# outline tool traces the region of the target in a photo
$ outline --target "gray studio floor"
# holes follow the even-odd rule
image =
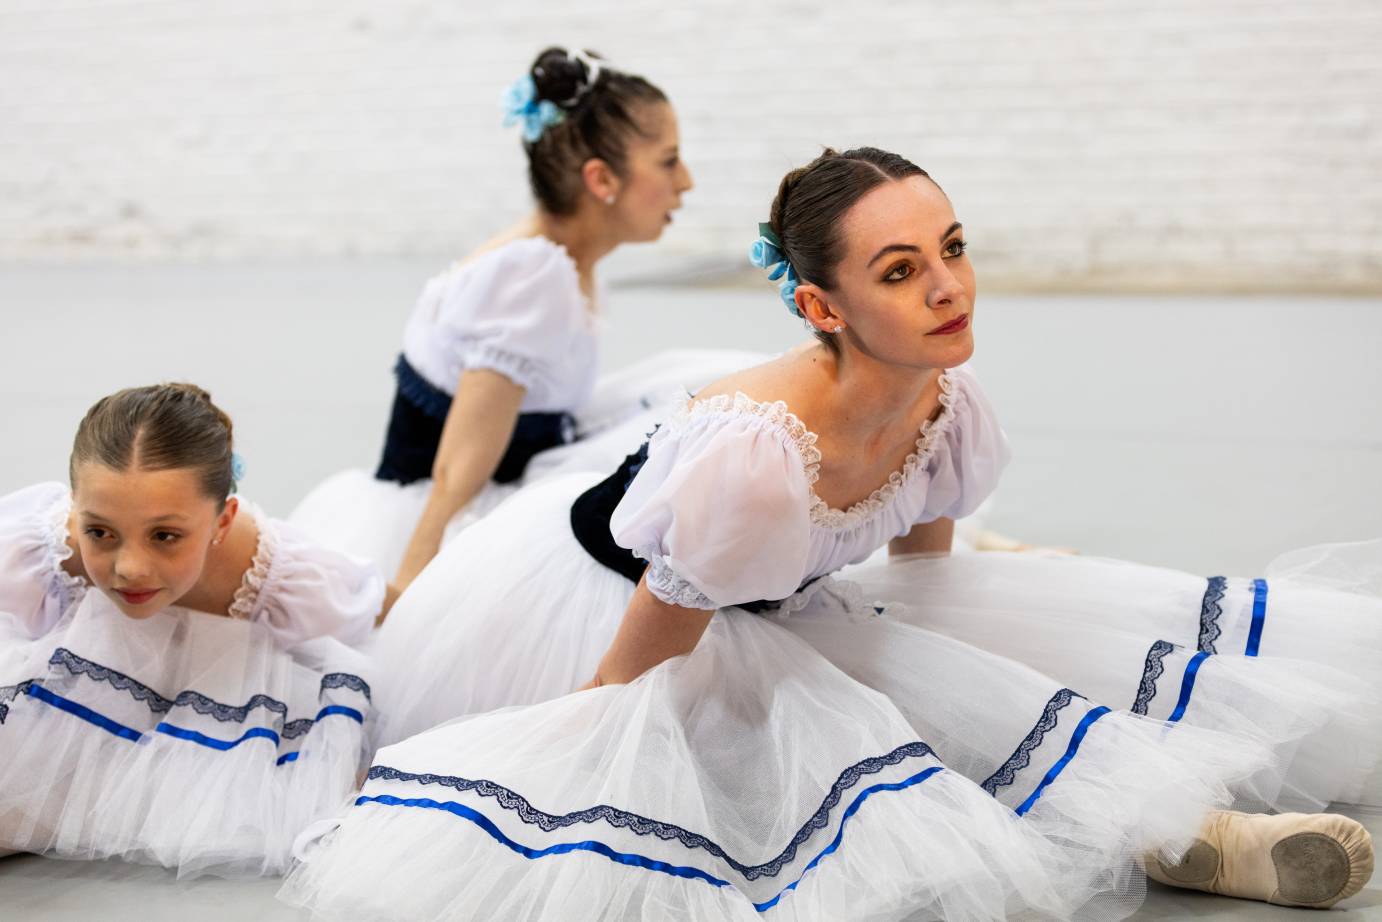
[[[1382,300],[1311,297],[999,296],[981,296],[976,317],[977,366],[1013,440],[1015,456],[988,524],[1024,539],[1213,574],[1256,575],[1276,553],[1299,545],[1382,536],[1382,364]],[[402,262],[355,265],[0,269],[0,492],[64,475],[71,435],[82,412],[97,396],[121,386],[177,377],[205,385],[236,419],[236,437],[249,469],[243,488],[270,511],[284,516],[313,482],[342,467],[370,465],[378,448],[391,394],[390,367],[407,310],[432,265]],[[276,920],[302,917],[273,900],[276,882],[178,881],[159,869],[21,857],[0,860],[0,920],[131,919]],[[800,334],[765,283],[762,287],[614,285],[606,308],[606,368],[616,369],[650,350],[674,346],[786,347]],[[1156,888],[1135,919],[1303,920],[1301,912]],[[1337,918],[1382,920],[1382,881],[1373,881]],[[1354,813],[1382,837],[1382,813]]]

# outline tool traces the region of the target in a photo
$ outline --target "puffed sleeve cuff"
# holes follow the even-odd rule
[[[260,520],[274,548],[247,617],[266,625],[282,646],[289,647],[318,637],[329,636],[353,646],[367,639],[383,604],[386,584],[383,576],[373,563],[318,545],[290,524],[276,520]]]
[[[717,604],[688,581],[678,575],[662,557],[651,551],[646,551],[649,567],[646,573],[646,583],[653,595],[665,603],[686,608],[710,611],[719,608]]]
[[[466,370],[488,369],[499,373],[526,391],[531,391],[546,380],[541,363],[518,353],[503,348],[497,345],[472,339],[460,341],[458,346],[463,364]]]

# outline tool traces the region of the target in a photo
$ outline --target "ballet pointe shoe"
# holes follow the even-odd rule
[[[1145,861],[1147,876],[1163,884],[1286,906],[1324,909],[1359,892],[1371,877],[1375,862],[1371,837],[1360,823],[1338,814],[1250,814],[1216,810],[1208,815],[1204,827],[1178,863],[1169,864],[1152,854]]]
[[[995,551],[1029,553],[1047,556],[1073,556],[1079,554],[1075,549],[1064,547],[1049,547],[1033,545],[995,531],[984,529],[978,529],[969,536],[976,551]]]

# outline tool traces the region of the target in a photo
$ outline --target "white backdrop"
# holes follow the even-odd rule
[[[737,266],[782,172],[828,144],[875,143],[905,152],[940,178],[966,222],[989,287],[1382,291],[1382,7],[1371,0],[1321,0],[1289,5],[1263,0],[1103,0],[920,2],[773,0],[668,4],[659,0],[475,3],[456,0],[303,0],[288,4],[266,0],[0,0],[0,261],[258,260],[455,255],[526,206],[518,138],[498,126],[498,94],[548,41],[578,41],[661,83],[681,111],[685,152],[700,185],[654,256],[701,267]]]

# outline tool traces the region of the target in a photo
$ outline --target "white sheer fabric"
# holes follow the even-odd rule
[[[567,412],[585,402],[595,386],[597,356],[594,316],[587,300],[582,294],[575,265],[563,247],[541,236],[512,241],[429,280],[404,330],[404,354],[410,364],[434,387],[453,395],[462,370],[494,369],[525,389],[521,412]]]
[[[971,514],[995,486],[1009,456],[1007,441],[973,373],[961,368],[942,376],[942,414],[922,427],[915,452],[872,495],[844,510],[832,509],[813,492],[820,460],[816,436],[781,402],[763,403],[741,394],[689,403],[683,398],[650,441],[647,461],[639,470],[610,522],[614,540],[649,562],[648,587],[665,602],[709,610],[751,601],[785,599],[804,583],[862,559],[918,523]]]
[[[69,486],[58,482],[44,482],[0,497],[0,612],[8,613],[29,637],[37,637],[53,627],[68,608],[80,600],[86,589],[86,581],[67,574],[62,565],[73,553],[66,543],[71,497]]]
[[[617,539],[651,561],[655,592],[702,606],[791,595],[766,617],[720,606],[697,646],[629,683],[572,694],[594,675],[635,590],[630,580],[587,555],[572,530],[572,504],[605,474],[570,474],[527,488],[447,545],[399,600],[377,637],[376,651],[384,676],[385,737],[357,803],[301,840],[303,858],[282,894],[326,917],[412,920],[709,918],[993,920],[1032,916],[1106,921],[1128,916],[1142,896],[1141,858],[1149,848],[1174,856],[1189,843],[1207,809],[1241,799],[1274,804],[1297,746],[1327,730],[1333,714],[1367,705],[1357,692],[1290,661],[1221,656],[1199,661],[1167,646],[1120,646],[1108,671],[1098,634],[1067,634],[1051,674],[944,634],[909,616],[912,583],[878,588],[878,597],[828,577],[800,583],[865,556],[918,521],[966,513],[988,494],[1007,454],[1001,432],[971,377],[955,372],[944,415],[920,437],[915,459],[866,502],[836,515],[814,499],[815,439],[785,407],[738,398],[681,408],[661,429],[610,527]],[[1080,681],[1101,678],[1118,693],[1142,687],[1141,703],[1091,698]],[[1008,624],[1013,644],[1028,636],[1019,618]]]
[[[77,858],[119,857],[173,867],[181,874],[251,875],[286,871],[292,841],[304,826],[345,799],[372,747],[371,665],[352,644],[365,640],[383,603],[384,580],[372,566],[314,545],[295,530],[248,507],[260,528],[260,543],[227,618],[173,606],[141,620],[127,617],[101,592],[90,588],[68,605],[60,563],[66,555],[66,517],[71,495],[63,484],[44,484],[0,498],[0,599],[16,611],[0,611],[0,847]]]

